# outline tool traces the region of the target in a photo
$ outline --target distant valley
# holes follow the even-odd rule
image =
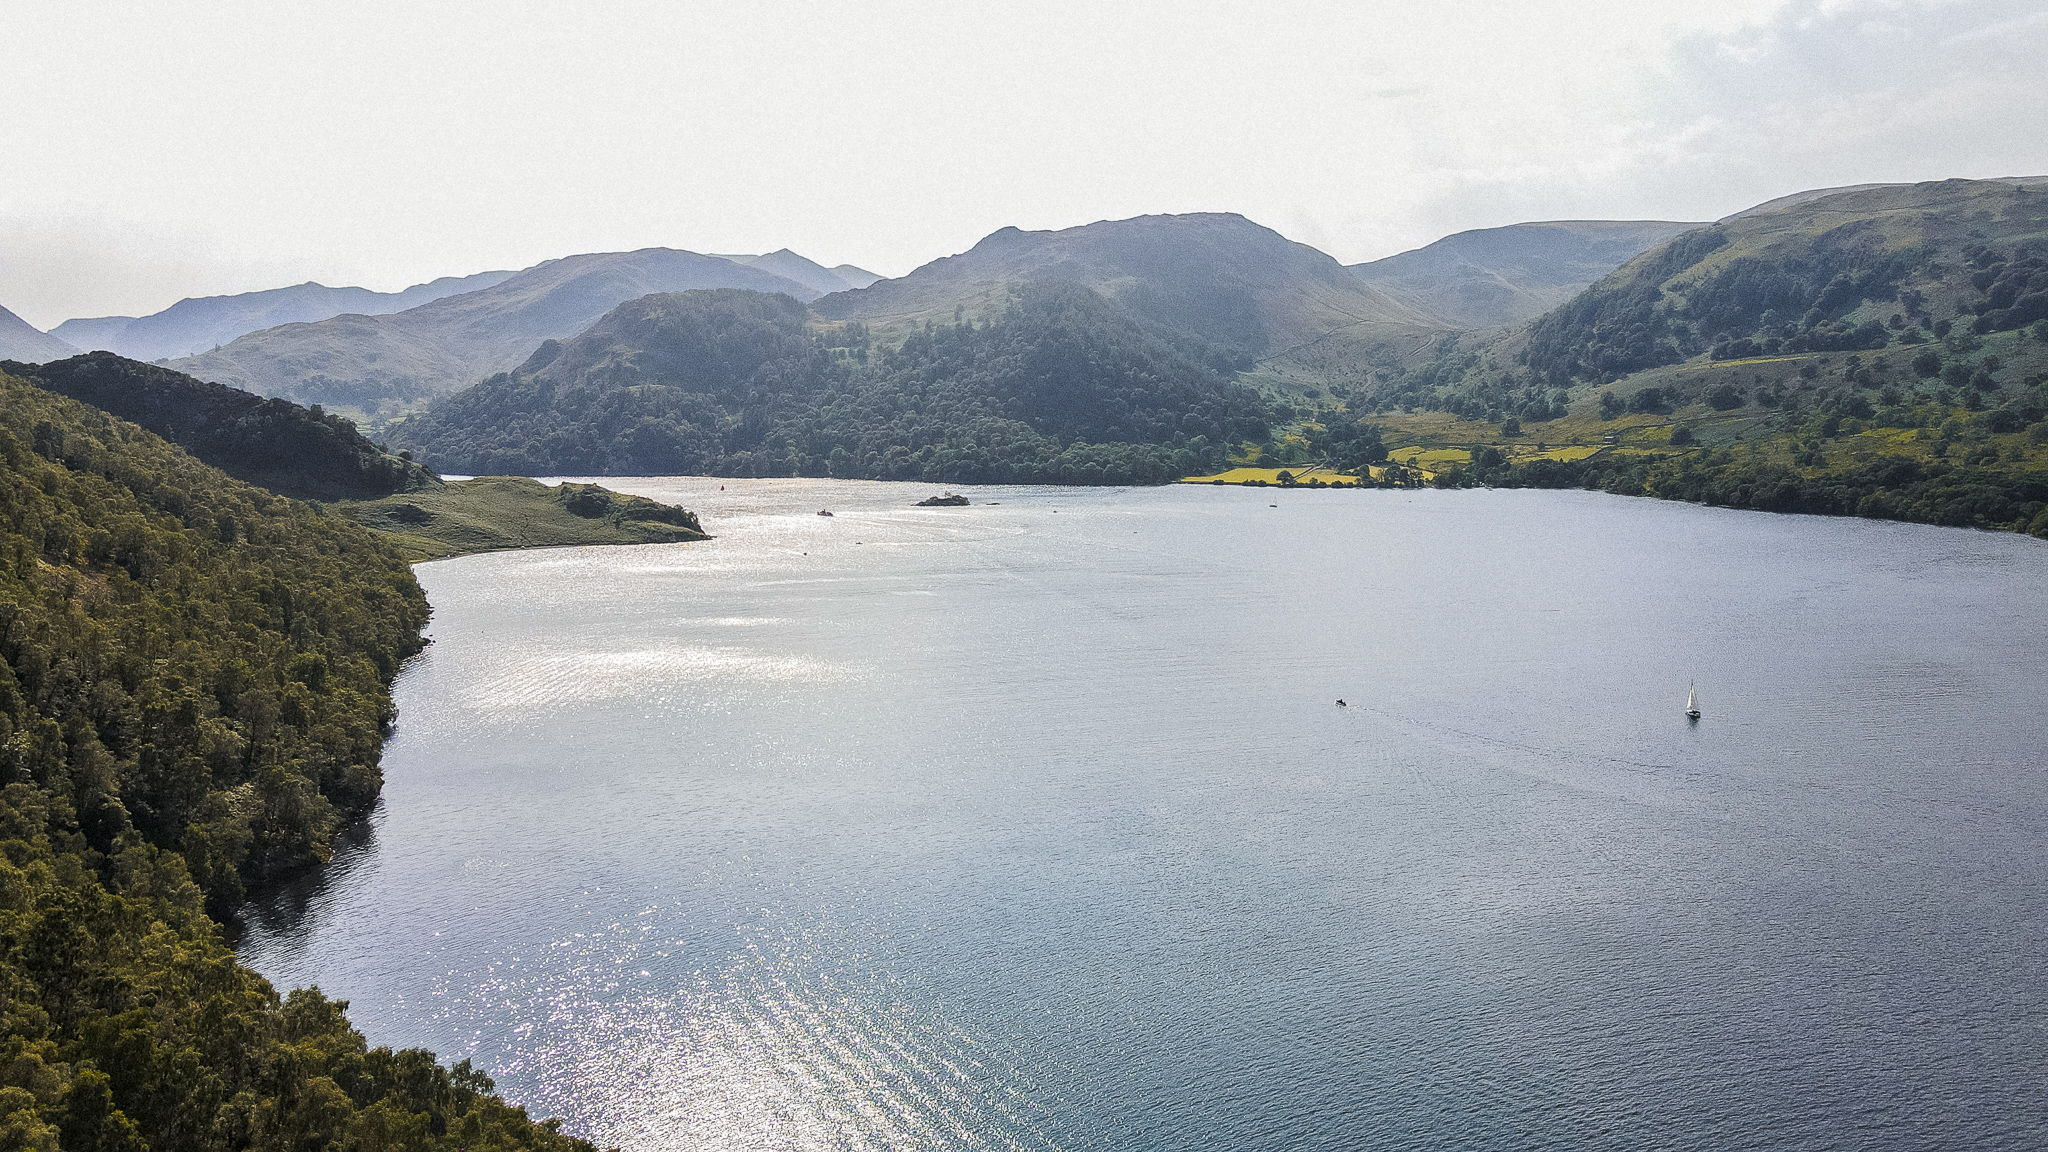
[[[1671,221],[1548,221],[1464,232],[1401,255],[1350,267],[1233,213],[1147,216],[1045,232],[1000,229],[969,249],[888,280],[849,266],[828,269],[793,252],[719,256],[663,249],[566,257],[389,315],[350,314],[257,330],[171,367],[240,388],[322,404],[435,467],[463,473],[807,475],[958,482],[1154,483],[1191,475],[1280,476],[1308,468],[1389,483],[1592,484],[1619,490],[1678,491],[1659,468],[1717,469],[1751,478],[1715,500],[1889,514],[1873,479],[1826,499],[1795,494],[1878,459],[1911,461],[1923,488],[1958,467],[1986,475],[1998,499],[1899,512],[1911,518],[2020,527],[2035,520],[2029,477],[2048,463],[2041,434],[2048,349],[2042,180],[1951,181],[1796,192],[1712,224]],[[51,354],[53,338],[20,324],[11,337]]]

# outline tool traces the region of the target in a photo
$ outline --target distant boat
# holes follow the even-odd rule
[[[827,510],[821,510],[817,514],[818,516],[831,517],[835,514]]]
[[[1700,719],[1702,714],[1697,704],[1695,686],[1689,685],[1688,698],[1686,708],[1686,715],[1688,720],[1696,722]]]

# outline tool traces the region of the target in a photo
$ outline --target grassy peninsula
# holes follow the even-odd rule
[[[616,493],[593,484],[566,483],[551,487],[526,477],[494,476],[442,483],[430,489],[365,501],[343,501],[331,506],[336,514],[384,534],[408,560],[434,559],[469,553],[544,546],[667,543],[708,539],[694,513],[640,497]]]
[[[239,908],[247,885],[324,861],[339,823],[368,809],[380,791],[380,748],[393,715],[388,687],[401,662],[419,649],[427,605],[404,557],[390,541],[344,518],[230,478],[138,426],[0,374],[0,1146],[49,1152],[363,1148],[589,1151],[491,1094],[491,1081],[465,1064],[442,1068],[427,1051],[371,1048],[335,1002],[308,988],[282,998],[261,976],[237,964],[217,922]]]

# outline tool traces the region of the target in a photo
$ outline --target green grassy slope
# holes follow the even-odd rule
[[[433,489],[367,501],[343,501],[332,506],[336,514],[383,533],[411,560],[433,559],[468,553],[543,546],[667,543],[708,539],[693,513],[643,498],[611,492],[596,485],[564,484],[550,487],[525,477],[491,476],[447,483]]]
[[[1943,181],[1789,197],[1655,247],[1558,309],[1515,331],[1442,336],[1421,364],[1382,372],[1276,440],[1307,460],[1321,430],[1377,422],[1386,448],[1445,482],[1577,484],[1757,507],[1858,514],[2036,531],[2048,429],[2048,189],[2014,181]]]
[[[2017,259],[2048,238],[2048,188],[1954,180],[1928,184],[1880,187],[1828,196],[1775,211],[1738,217],[1676,239],[1638,258],[1575,300],[1531,325],[1522,359],[1547,382],[1559,386],[1572,380],[1611,381],[1620,375],[1707,354],[1716,360],[1785,353],[1873,350],[1918,338],[1941,319],[1985,330],[2006,330],[2048,316],[2048,280],[1993,309],[1984,307],[1996,284],[1982,272]],[[1994,311],[2010,314],[2015,302],[2038,313],[1978,326],[1978,316]]]
[[[1703,358],[1635,373],[1607,386],[1577,385],[1546,417],[1510,422],[1497,411],[1471,419],[1440,410],[1325,411],[1283,440],[1304,450],[1326,439],[1322,430],[1360,422],[1374,428],[1395,464],[1417,464],[1422,482],[1588,487],[1761,509],[1859,515],[2048,534],[2048,330],[2030,329],[1980,335],[1958,332],[1929,344],[1853,353],[1809,353],[1720,361]]]

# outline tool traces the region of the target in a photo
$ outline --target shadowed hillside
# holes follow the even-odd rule
[[[287,325],[249,334],[216,351],[172,362],[175,369],[256,393],[371,411],[388,405],[400,410],[522,363],[543,340],[573,336],[620,303],[651,293],[700,288],[733,287],[785,292],[806,300],[818,294],[801,284],[720,258],[656,247],[633,252],[573,256],[537,265],[489,288],[452,296],[388,316],[342,315],[316,323]]]
[[[289,287],[230,295],[185,299],[160,312],[142,317],[104,317],[68,320],[52,332],[82,349],[111,351],[130,358],[147,361],[198,354],[255,331],[290,323],[309,323],[344,314],[381,315],[407,310],[440,298],[493,286],[514,275],[502,270],[463,277],[446,277],[389,294],[356,287],[332,288],[312,282]]]
[[[576,339],[545,345],[522,367],[449,397],[394,430],[394,438],[442,469],[471,473],[805,475],[945,481],[1158,482],[1219,459],[1224,444],[1263,435],[1269,415],[1255,391],[1229,381],[1077,284],[1047,283],[1006,290],[991,319],[917,328],[897,346],[879,346],[859,324],[813,332],[803,305],[788,297],[728,290],[650,296],[621,306]]]
[[[1645,250],[1704,224],[1662,221],[1552,221],[1462,232],[1413,251],[1350,267],[1352,274],[1445,328],[1483,328],[1504,326],[1530,320],[1567,300]]]
[[[234,477],[283,494],[314,499],[368,498],[438,486],[441,482],[419,465],[386,453],[359,434],[350,422],[282,400],[265,398],[101,351],[41,365],[0,364],[1,368],[47,389],[127,419],[183,447],[187,452]]]

